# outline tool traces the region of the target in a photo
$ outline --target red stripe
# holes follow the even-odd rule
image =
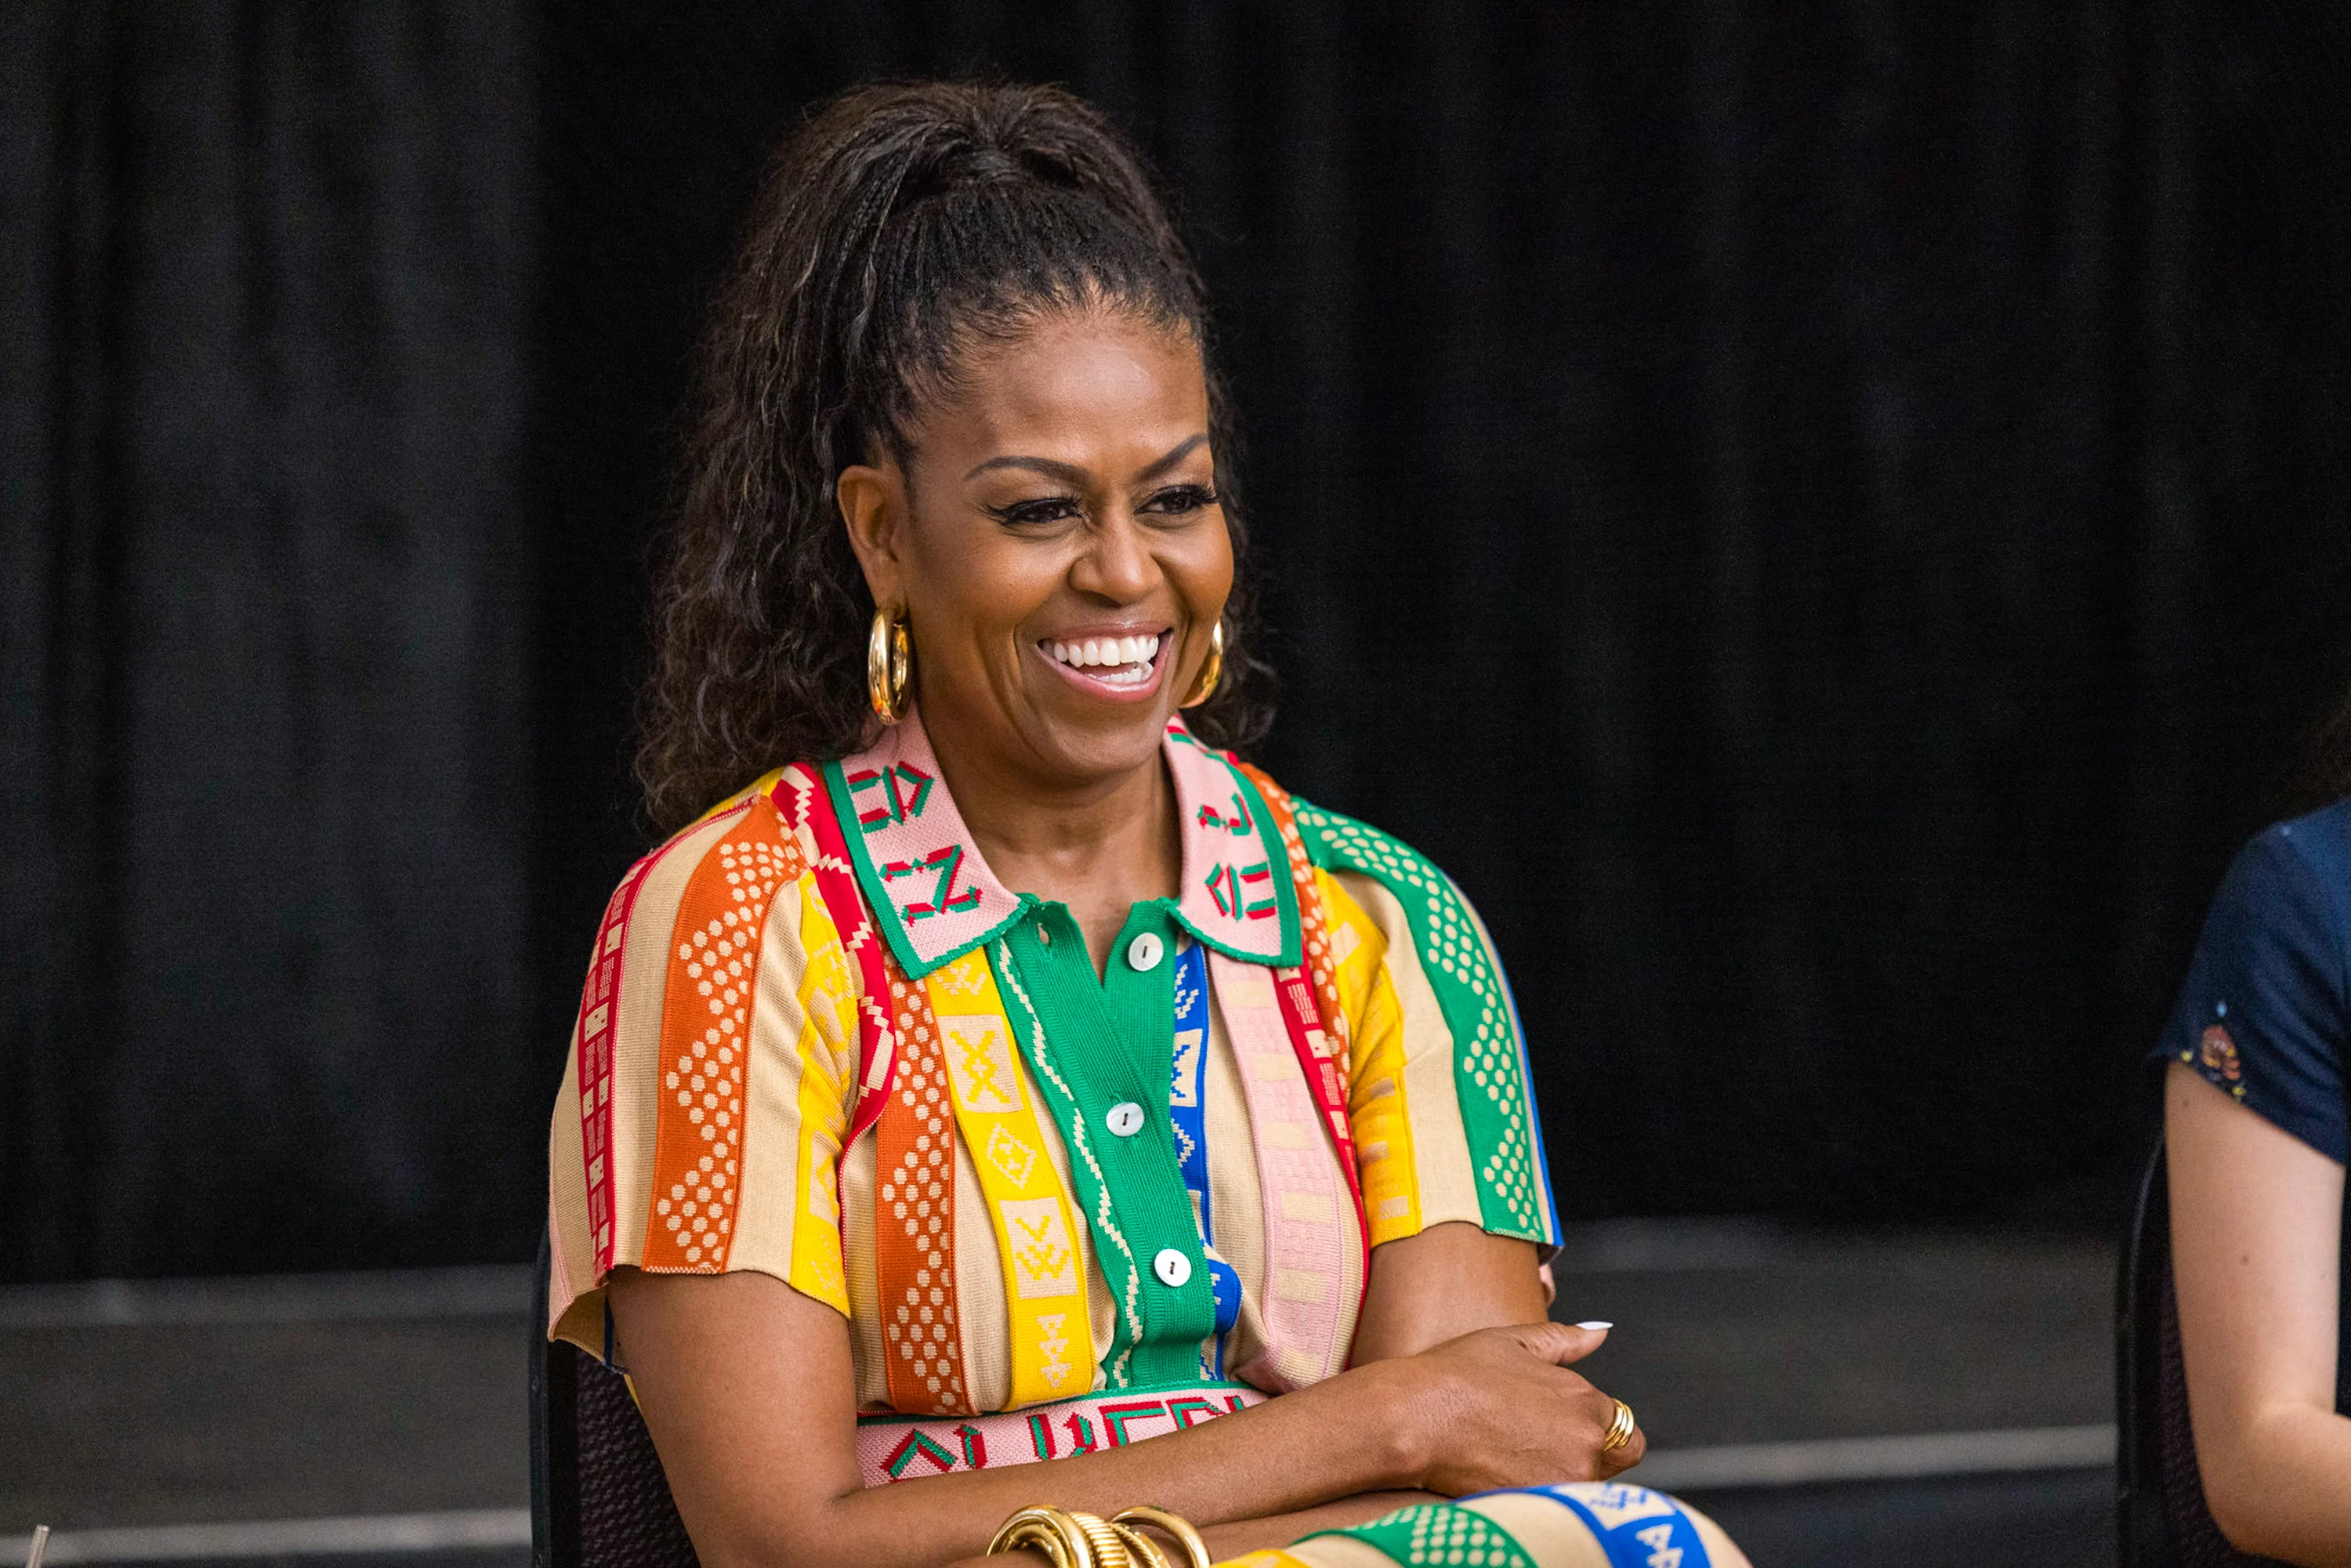
[[[664,852],[656,852],[635,863],[615,890],[598,929],[596,944],[582,997],[577,1030],[583,1161],[590,1230],[596,1278],[601,1279],[612,1267],[615,1236],[615,1209],[611,1159],[612,1124],[611,1085],[627,927],[636,896],[648,872]],[[590,1020],[601,1008],[601,1017],[591,1030]]]
[[[799,769],[807,788],[800,802],[805,811],[804,826],[817,843],[818,856],[814,870],[819,893],[857,967],[862,992],[860,1009],[860,1054],[856,1105],[839,1155],[843,1163],[858,1138],[879,1119],[895,1078],[895,1036],[890,1014],[890,992],[883,962],[882,938],[858,890],[849,852],[822,775],[814,768]],[[778,782],[773,796],[787,822],[794,821],[794,810],[782,800],[789,779]]]
[[[1313,990],[1297,967],[1275,970],[1275,988],[1284,1026],[1298,1061],[1335,1140],[1339,1162],[1357,1213],[1366,1283],[1369,1280],[1368,1229],[1348,1111],[1338,1074],[1330,1060],[1315,1050],[1312,1036],[1322,1032]]]

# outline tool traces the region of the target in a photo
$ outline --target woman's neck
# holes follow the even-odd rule
[[[1144,763],[1123,773],[1075,781],[1046,780],[998,761],[933,729],[928,735],[946,785],[990,871],[1008,889],[1065,904],[1083,932],[1098,973],[1134,903],[1176,894],[1181,876],[1181,848],[1172,783],[1157,747]]]

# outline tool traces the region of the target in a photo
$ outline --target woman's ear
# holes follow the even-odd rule
[[[836,483],[836,498],[849,538],[876,606],[901,612],[906,603],[900,549],[905,519],[905,484],[896,463],[878,466],[861,464],[845,467]]]

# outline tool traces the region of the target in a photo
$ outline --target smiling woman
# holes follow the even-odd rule
[[[705,344],[641,764],[649,803],[674,836],[629,872],[607,909],[551,1133],[551,1332],[627,1369],[698,1553],[709,1563],[940,1563],[982,1552],[1113,1568],[1250,1552],[1259,1563],[1744,1563],[1708,1520],[1615,1477],[1645,1450],[1631,1411],[1570,1371],[1608,1326],[1551,1324],[1538,1266],[1557,1237],[1515,1012],[1482,923],[1444,873],[1385,834],[1299,800],[1235,755],[1268,721],[1198,280],[1134,156],[1092,109],[1049,89],[921,85],[852,93],[810,119],[777,160]]]

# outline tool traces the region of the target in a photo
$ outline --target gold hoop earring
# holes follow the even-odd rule
[[[906,623],[877,606],[870,626],[867,659],[868,692],[872,708],[886,727],[899,723],[912,693],[913,664],[910,637]]]
[[[1221,675],[1224,649],[1224,635],[1220,620],[1212,629],[1208,656],[1191,689],[1179,704],[1179,707],[1188,709],[1205,703],[1215,692]]]

